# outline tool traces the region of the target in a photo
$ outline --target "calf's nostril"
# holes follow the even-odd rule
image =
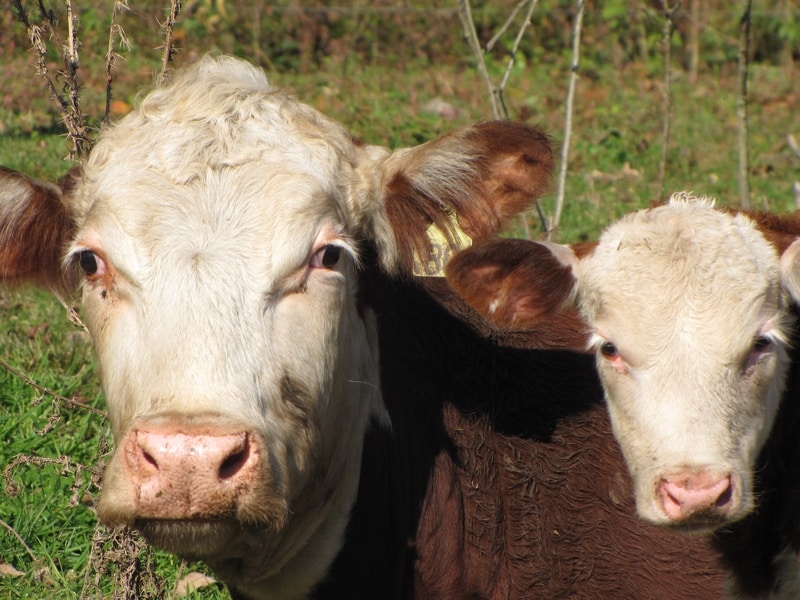
[[[732,501],[733,497],[733,486],[729,478],[729,484],[727,488],[720,494],[715,503],[715,507],[720,508],[724,508]]]

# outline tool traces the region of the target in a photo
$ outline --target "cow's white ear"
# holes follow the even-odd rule
[[[793,242],[789,246],[783,253],[781,257],[780,262],[782,284],[784,288],[791,296],[796,303],[800,305],[800,237]]]

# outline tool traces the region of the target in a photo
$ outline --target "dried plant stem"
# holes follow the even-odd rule
[[[561,162],[559,172],[555,212],[551,227],[546,230],[548,239],[556,231],[559,225],[565,199],[566,173],[567,173],[573,114],[574,97],[578,79],[578,71],[580,56],[580,46],[583,14],[585,4],[584,0],[577,0],[575,20],[573,30],[572,60],[570,70],[570,74],[566,104],[565,124],[564,137],[561,150]]]
[[[65,397],[38,384],[29,377],[13,367],[5,361],[0,359],[0,367],[12,375],[38,391],[44,395],[48,396],[61,403],[73,408],[77,408],[91,412],[105,418],[107,414],[103,411],[95,408]]]
[[[665,193],[667,161],[669,148],[671,121],[671,81],[672,77],[671,62],[671,39],[673,28],[673,21],[675,12],[680,4],[680,2],[674,6],[670,6],[666,0],[661,0],[665,18],[662,35],[662,40],[664,56],[664,84],[662,96],[662,111],[663,115],[662,132],[662,151],[659,165],[658,188],[657,197],[663,200]]]
[[[28,554],[31,557],[32,561],[36,562],[37,558],[31,549],[24,540],[14,528],[4,521],[0,519],[0,524],[8,530],[18,541]]]
[[[118,56],[114,49],[114,39],[119,38],[121,45],[128,47],[128,42],[124,31],[117,22],[116,17],[123,10],[128,10],[127,0],[116,0],[111,14],[106,57],[106,100],[103,118],[103,123],[109,119],[112,95],[113,70],[116,64]]]
[[[499,40],[509,28],[511,24],[526,3],[531,0],[520,0],[511,13],[509,17],[494,36],[490,40],[486,45],[484,49],[488,52],[491,51]]]
[[[748,104],[747,87],[749,56],[749,48],[752,0],[744,0],[742,16],[740,22],[739,51],[738,71],[739,93],[737,97],[738,137],[740,207],[744,209],[750,208],[749,172],[748,133]]]
[[[530,25],[532,15],[538,0],[520,0],[514,8],[510,16],[486,46],[486,51],[492,49],[499,39],[510,27],[513,21],[527,4],[528,8],[524,19],[514,39],[509,60],[499,86],[493,86],[486,64],[484,51],[481,47],[477,35],[469,0],[458,0],[459,13],[467,42],[474,56],[478,70],[486,85],[488,91],[493,119],[509,119],[509,113],[504,98],[504,90],[516,60],[518,49],[525,32]],[[536,208],[544,231],[548,230],[547,219],[538,202]],[[530,231],[526,217],[523,213],[520,217],[520,222],[525,237],[530,238]]]
[[[71,146],[69,150],[69,159],[82,160],[87,157],[92,145],[85,119],[80,106],[80,88],[77,75],[79,66],[77,30],[71,0],[66,0],[68,38],[66,44],[61,45],[58,35],[55,16],[52,11],[47,11],[41,0],[38,5],[42,23],[36,24],[31,21],[20,0],[12,0],[12,4],[17,13],[19,20],[26,26],[33,51],[36,57],[36,72],[44,79],[52,97],[58,104]],[[63,96],[58,90],[48,70],[47,61],[47,48],[45,40],[48,34],[62,51],[63,67],[58,73],[65,81],[65,91]]]
[[[482,50],[477,35],[473,19],[469,0],[459,0],[458,3],[460,16],[469,47],[473,53],[480,74],[484,80],[489,94],[492,112],[492,117],[495,119],[507,118],[508,114],[503,112],[503,108],[498,101],[497,95],[488,72]]]
[[[537,4],[538,0],[528,0],[529,4],[527,13],[516,36],[511,50],[511,54],[500,84],[497,88],[496,92],[500,103],[503,108],[503,112],[508,115],[504,97],[504,91],[513,67],[516,61],[516,57],[519,47],[521,41],[527,28],[530,26],[532,14]]]
[[[701,0],[691,0],[690,4],[689,37],[689,82],[693,85],[697,82],[699,69],[700,57],[700,32],[702,27],[701,18]]]
[[[159,85],[165,83],[169,75],[169,67],[172,61],[175,51],[174,44],[174,27],[182,6],[181,0],[171,0],[167,19],[163,26],[164,32],[164,41],[162,57],[162,65],[160,73],[157,79]]]

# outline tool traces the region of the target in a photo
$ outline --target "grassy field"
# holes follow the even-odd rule
[[[71,322],[63,305],[45,293],[28,290],[0,291],[0,360],[16,372],[0,368],[0,465],[4,469],[0,503],[0,598],[170,597],[177,581],[200,566],[184,564],[165,554],[144,550],[96,529],[92,508],[103,458],[111,441],[102,413],[104,406],[90,345],[82,329]],[[567,242],[596,237],[603,226],[620,215],[655,201],[661,145],[663,75],[656,62],[603,62],[596,59],[582,73],[578,87],[564,213],[557,239]],[[420,143],[461,124],[488,119],[490,114],[486,91],[464,48],[453,48],[453,60],[437,62],[422,58],[388,64],[333,55],[311,69],[279,68],[267,71],[272,81],[344,124],[358,137],[370,143],[395,147]],[[716,196],[723,205],[738,203],[735,63],[708,68],[693,85],[679,68],[673,76],[672,136],[668,154],[667,191],[688,190]],[[787,134],[800,135],[800,87],[788,66],[765,62],[752,64],[750,80],[750,178],[752,205],[775,210],[794,210],[792,183],[800,177],[800,160],[787,145]],[[1,55],[0,164],[40,178],[55,179],[68,169],[63,132],[44,88],[31,85],[33,59],[23,46]],[[517,63],[505,93],[512,117],[543,125],[558,140],[562,139],[569,56],[566,50]],[[134,47],[122,67],[115,97],[130,106],[139,90],[148,88],[158,71],[158,52],[141,44]],[[102,103],[102,71],[86,48],[85,111],[96,116]],[[215,46],[215,42],[184,38],[180,63]],[[450,104],[457,114],[452,119],[425,110],[435,98]],[[226,598],[227,592],[213,584],[189,595],[196,598]],[[535,213],[527,217],[534,236],[540,234]],[[490,62],[492,74],[499,79],[504,63]],[[553,214],[553,195],[543,205],[546,214]],[[507,234],[522,235],[518,223]],[[131,580],[145,587],[132,592]],[[235,47],[244,57],[257,58]]]

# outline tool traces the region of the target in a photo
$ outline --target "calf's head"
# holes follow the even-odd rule
[[[506,218],[524,209],[545,189],[553,166],[548,138],[534,128],[502,122],[467,127],[418,147],[396,150],[357,144],[341,126],[269,85],[261,72],[240,60],[208,57],[146,97],[135,112],[103,131],[87,162],[58,186],[0,168],[0,282],[44,284],[65,295],[80,287],[83,317],[93,339],[117,449],[106,469],[98,512],[102,522],[137,526],[155,544],[183,556],[203,559],[247,597],[293,597],[304,594],[323,576],[340,547],[357,487],[363,437],[371,422],[388,426],[380,393],[375,325],[360,291],[358,273],[369,254],[387,274],[405,276],[432,250],[425,231],[434,224],[451,243],[461,238],[461,230],[476,239],[495,233]]]
[[[777,413],[789,365],[788,349],[793,333],[793,305],[800,297],[800,243],[792,236],[763,233],[752,219],[715,209],[710,201],[676,194],[667,205],[630,214],[606,230],[596,245],[565,246],[511,240],[484,243],[457,254],[447,269],[450,284],[488,317],[505,327],[526,328],[556,311],[576,306],[587,324],[587,347],[594,351],[615,433],[632,474],[638,513],[647,520],[693,530],[711,529],[744,516],[754,507],[753,471]]]

